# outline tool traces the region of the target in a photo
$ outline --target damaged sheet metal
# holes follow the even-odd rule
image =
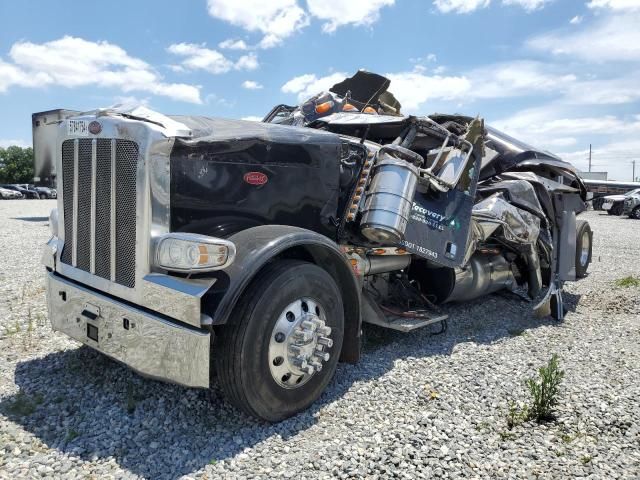
[[[535,244],[538,238],[540,231],[540,222],[539,218],[524,210],[518,208],[510,204],[503,198],[501,194],[497,193],[474,205],[473,210],[473,216],[480,224],[485,223],[496,223],[502,226],[504,235],[507,240],[518,243],[529,244]]]

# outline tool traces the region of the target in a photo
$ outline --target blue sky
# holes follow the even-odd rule
[[[593,144],[593,170],[609,170],[611,178],[631,180],[631,159],[640,160],[640,17],[640,0],[193,0],[181,2],[167,0],[94,2],[21,0],[0,2],[0,130],[0,146],[30,143],[30,113],[55,108],[87,110],[119,103],[143,103],[160,112],[244,118],[262,117],[276,103],[294,104],[362,68],[387,75],[392,81],[390,90],[399,98],[406,113],[458,112],[486,117],[487,122],[529,142],[559,154],[585,170],[589,142]]]

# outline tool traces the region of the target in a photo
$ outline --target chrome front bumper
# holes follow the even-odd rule
[[[75,284],[52,272],[48,272],[46,277],[48,310],[52,328],[127,365],[144,376],[192,387],[209,387],[209,376],[210,334],[206,331],[173,322],[130,306]]]

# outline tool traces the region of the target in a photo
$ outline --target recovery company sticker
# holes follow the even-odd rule
[[[263,185],[267,183],[268,179],[267,175],[261,172],[248,172],[244,175],[243,180],[250,185]]]
[[[89,132],[89,121],[81,120],[67,120],[67,136],[88,136]]]

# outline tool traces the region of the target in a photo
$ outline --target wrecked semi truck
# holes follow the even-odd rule
[[[362,322],[403,331],[443,324],[446,318],[435,304],[467,301],[505,288],[517,292],[558,319],[563,318],[562,283],[585,275],[591,259],[591,229],[575,216],[585,209],[585,188],[572,165],[485,126],[482,119],[456,115],[407,116],[402,114],[385,77],[362,71],[298,106],[278,105],[260,122],[186,116],[165,116],[144,108],[113,108],[89,112],[55,111],[34,114],[34,144],[42,175],[57,178],[58,203],[50,218],[52,236],[43,251],[51,327],[127,365],[145,376],[206,389],[214,378],[233,404],[253,416],[276,422],[305,409],[317,399],[332,378],[338,361],[357,362],[360,357]]]

